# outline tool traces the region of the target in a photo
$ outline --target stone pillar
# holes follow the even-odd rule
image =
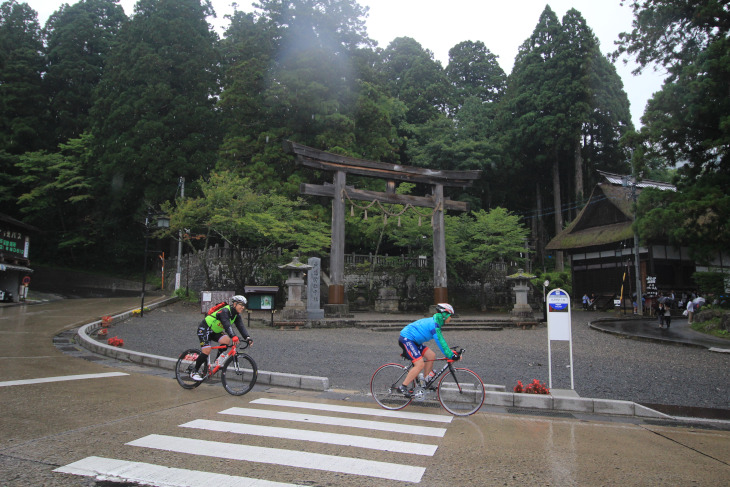
[[[307,304],[306,309],[307,319],[314,320],[318,320],[324,318],[324,310],[320,308],[320,284],[321,262],[320,258],[314,257],[308,258],[308,264],[311,268],[307,277]]]

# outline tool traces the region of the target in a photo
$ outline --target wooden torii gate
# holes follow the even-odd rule
[[[321,170],[335,172],[333,184],[317,185],[303,183],[300,187],[300,194],[333,197],[330,263],[329,305],[344,305],[344,258],[346,197],[352,200],[370,201],[433,208],[433,220],[434,303],[448,302],[444,223],[444,210],[469,211],[468,203],[444,199],[443,186],[467,187],[480,177],[481,171],[459,171],[437,170],[364,160],[326,152],[285,140],[283,146],[285,151],[296,155],[297,164]],[[386,192],[359,190],[346,185],[346,173],[386,179]],[[395,181],[431,184],[433,195],[425,196],[400,195],[395,193]]]

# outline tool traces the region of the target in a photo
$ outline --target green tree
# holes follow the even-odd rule
[[[457,279],[476,279],[484,286],[495,274],[495,264],[525,259],[525,241],[530,231],[524,227],[519,217],[498,206],[488,211],[480,210],[447,219],[447,256],[450,272],[461,273]]]
[[[543,245],[547,242],[543,219],[552,220],[555,235],[562,230],[567,207],[576,207],[583,203],[585,183],[595,181],[593,171],[584,176],[584,169],[602,169],[625,167],[628,156],[620,147],[621,137],[632,128],[629,116],[628,101],[615,70],[600,53],[597,40],[579,12],[574,9],[569,10],[560,23],[551,8],[546,7],[532,35],[520,48],[504,100],[500,107],[499,126],[503,134],[501,141],[505,150],[505,169],[518,183],[515,194],[526,191],[535,195],[536,220],[533,231],[541,258]],[[552,195],[551,211],[543,211],[543,195]],[[558,252],[556,266],[562,271],[562,255]]]
[[[730,176],[730,99],[727,92],[727,81],[730,77],[730,12],[725,1],[705,0],[686,2],[666,0],[639,0],[630,2],[635,17],[633,31],[621,34],[615,57],[626,54],[635,58],[639,65],[637,73],[650,66],[666,69],[667,75],[663,87],[649,100],[642,119],[644,125],[638,138],[633,138],[631,142],[636,151],[647,161],[658,157],[677,167],[677,193],[661,193],[645,192],[641,195],[637,224],[642,239],[649,240],[664,234],[672,243],[689,245],[697,258],[705,258],[715,252],[727,249],[728,241],[727,223],[730,219],[730,211],[725,198]]]
[[[107,215],[105,232],[113,249],[106,251],[125,261],[130,252],[137,253],[129,239],[139,242],[140,238],[129,231],[135,221],[140,221],[148,208],[170,198],[176,191],[175,183],[181,175],[193,182],[213,167],[219,143],[219,129],[215,106],[219,90],[219,60],[216,34],[210,30],[205,18],[213,13],[209,1],[187,0],[139,0],[131,21],[123,26],[112,50],[108,55],[102,79],[97,88],[91,114],[94,150],[99,172],[100,200]]]
[[[439,113],[445,112],[450,94],[449,84],[442,66],[439,61],[435,60],[431,51],[425,49],[414,39],[406,37],[400,37],[393,40],[383,52],[384,63],[383,68],[384,77],[387,81],[391,96],[403,101],[407,107],[406,122],[413,125],[422,124],[437,117]]]
[[[319,254],[330,246],[329,222],[316,218],[301,200],[293,201],[282,196],[255,188],[250,179],[242,177],[233,172],[211,173],[210,180],[199,181],[202,197],[179,200],[175,206],[172,202],[167,203],[164,208],[171,218],[169,236],[176,236],[180,230],[189,231],[207,236],[201,244],[205,250],[214,242],[224,242],[230,249],[228,270],[238,289],[251,284],[268,284],[262,274],[261,259],[275,253],[274,249],[281,248],[298,255]],[[207,273],[208,286],[211,282],[205,251],[198,254]],[[186,240],[187,244],[194,248],[193,240]]]
[[[449,63],[446,68],[446,75],[453,88],[452,97],[450,101],[450,112],[455,113],[463,106],[467,99],[474,97],[483,103],[494,103],[500,100],[506,87],[506,75],[498,63],[497,58],[481,41],[464,41],[451,48],[449,52]]]
[[[122,7],[118,5],[118,0],[82,0],[71,6],[65,4],[49,18],[45,26],[45,34],[47,38],[47,70],[43,79],[50,106],[52,121],[51,125],[55,135],[54,139],[56,143],[79,137],[88,127],[88,115],[92,102],[92,95],[101,78],[106,57],[118,32],[127,19]]]
[[[680,177],[692,179],[704,172],[720,171],[728,172],[730,140],[730,125],[727,120],[730,113],[730,98],[727,94],[727,81],[730,76],[730,12],[725,1],[713,0],[682,1],[672,0],[635,0],[630,3],[635,18],[633,31],[619,35],[619,47],[613,56],[625,54],[634,57],[639,65],[634,72],[638,73],[650,66],[666,69],[668,75],[662,88],[649,102],[642,118],[645,127],[642,131],[649,149],[675,165],[681,162]]]
[[[44,238],[36,248],[35,258],[48,262],[63,262],[88,266],[89,262],[80,259],[84,254],[79,252],[95,243],[101,237],[98,233],[96,222],[92,220],[94,200],[94,178],[87,172],[90,165],[90,136],[84,134],[81,138],[69,140],[66,144],[60,144],[58,152],[50,153],[44,151],[30,152],[21,155],[17,164],[22,185],[30,190],[20,195],[18,203],[25,221],[44,229]]]
[[[0,151],[17,154],[49,147],[47,138],[42,136],[47,122],[46,103],[42,88],[42,75],[45,69],[44,50],[41,31],[37,18],[37,13],[25,3],[21,3],[16,0],[4,1],[0,6]],[[12,168],[7,167],[0,167],[4,173]]]
[[[256,17],[236,12],[223,41],[226,71],[226,85],[220,101],[226,118],[235,119],[238,123],[228,124],[223,144],[221,167],[242,169],[260,185],[293,197],[299,191],[303,171],[295,169],[290,158],[282,153],[280,139],[289,138],[303,144],[356,157],[380,157],[394,153],[394,134],[387,110],[398,107],[371,81],[374,77],[371,72],[362,76],[359,70],[369,67],[369,47],[372,43],[365,33],[363,20],[366,10],[353,1],[341,2],[309,1],[298,0],[289,2],[265,1],[255,5],[263,12]]]

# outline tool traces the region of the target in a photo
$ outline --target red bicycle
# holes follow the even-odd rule
[[[252,357],[240,351],[248,347],[249,343],[245,342],[239,347],[240,341],[234,340],[231,346],[222,345],[211,347],[211,352],[216,349],[221,351],[218,359],[212,362],[209,354],[207,359],[198,372],[203,377],[203,381],[194,381],[191,376],[195,371],[195,364],[202,351],[198,349],[188,349],[181,353],[177,361],[175,370],[176,378],[181,387],[192,390],[211,378],[220,370],[222,385],[228,393],[238,396],[246,394],[253,388],[257,380],[258,368]],[[225,358],[220,359],[221,355]]]

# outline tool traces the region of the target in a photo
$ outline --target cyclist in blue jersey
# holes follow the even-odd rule
[[[422,371],[427,379],[433,376],[433,363],[436,357],[435,352],[423,344],[434,339],[442,353],[450,362],[460,360],[459,354],[450,349],[441,332],[441,327],[450,321],[451,317],[454,313],[454,308],[446,303],[439,303],[436,307],[436,313],[433,317],[421,319],[409,324],[400,332],[399,345],[411,359],[413,366],[398,389],[404,396],[411,397],[412,391],[407,388]]]

